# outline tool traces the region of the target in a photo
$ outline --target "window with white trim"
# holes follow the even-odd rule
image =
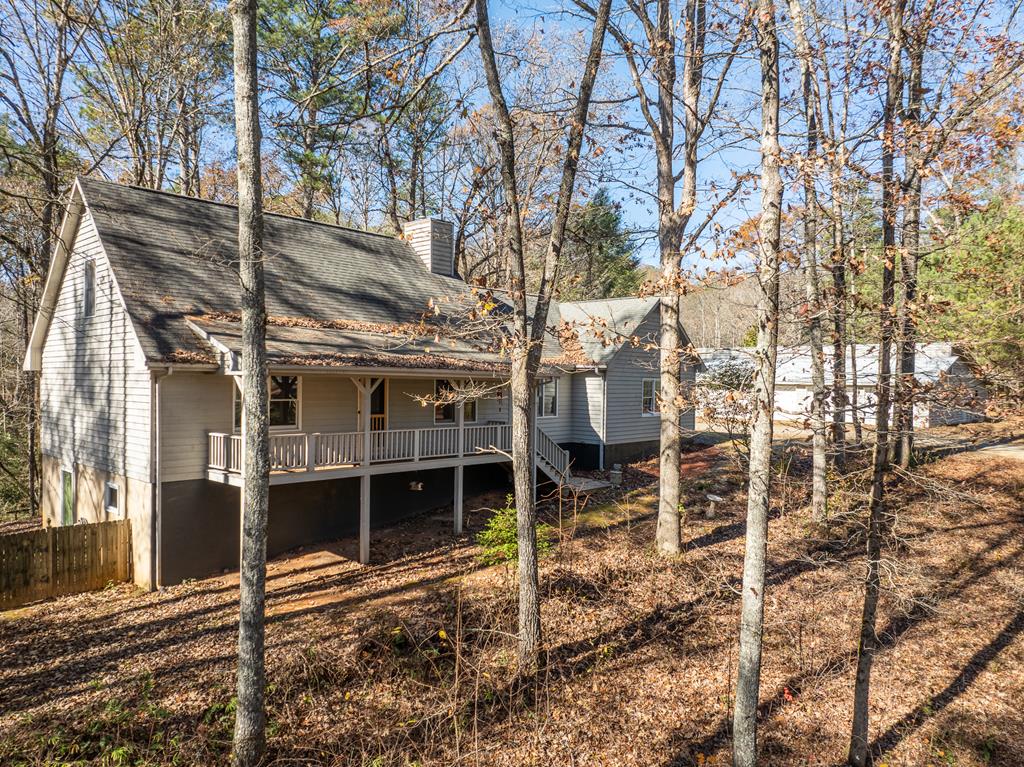
[[[121,516],[121,494],[119,485],[114,482],[108,482],[105,484],[104,501],[104,506],[107,513],[113,516]]]
[[[82,314],[85,319],[93,316],[95,309],[96,281],[96,271],[95,262],[90,259],[85,261],[83,284],[83,291]]]
[[[271,430],[292,431],[299,429],[301,395],[301,376],[283,376],[271,375],[268,380],[269,410],[269,425]],[[234,427],[236,431],[241,431],[242,411],[242,396],[236,385],[233,390]]]
[[[642,384],[642,415],[646,416],[653,415],[658,415],[660,412],[660,394],[661,388],[659,379],[643,379]]]
[[[557,379],[551,378],[539,380],[537,386],[537,415],[542,418],[547,417],[555,417],[557,414]]]
[[[299,425],[300,381],[299,376],[270,376],[269,383],[269,424],[271,429],[297,429]]]
[[[434,409],[434,424],[454,424],[456,420],[456,413],[457,401],[452,401],[455,397],[455,388],[449,380],[435,378],[434,395],[435,404]],[[462,403],[464,423],[475,423],[477,419],[477,404],[475,400],[467,400]]]

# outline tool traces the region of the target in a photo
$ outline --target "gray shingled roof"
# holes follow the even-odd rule
[[[658,303],[658,297],[641,298],[622,298],[560,303],[558,307],[562,321],[570,323],[576,328],[584,353],[597,364],[606,364],[629,339]]]
[[[351,364],[427,366],[489,369],[508,362],[466,343],[433,343],[430,337],[395,345],[396,334],[386,327],[417,323],[433,301],[450,308],[461,296],[472,302],[471,288],[461,280],[431,273],[407,243],[397,238],[276,214],[266,214],[264,236],[267,307],[270,317],[308,319],[305,328],[272,322],[267,334],[270,362],[314,365]],[[233,351],[239,346],[237,250],[237,210],[235,206],[83,177],[78,180],[147,360],[184,362],[217,359],[210,338]],[[563,320],[577,327],[583,358],[573,344],[563,349],[555,333],[546,333],[543,356],[552,365],[605,364],[634,334],[659,301],[654,296],[552,304],[547,327],[556,329]],[[501,290],[493,291],[500,302],[509,303]],[[604,326],[606,342],[594,330]]]
[[[161,360],[196,352],[208,353],[208,347],[187,327],[186,316],[205,313],[236,313],[239,308],[237,265],[237,208],[233,206],[83,177],[79,181],[145,353],[150,360]],[[463,293],[467,286],[461,281],[431,273],[403,240],[270,213],[265,219],[266,278],[268,314],[329,322],[341,320],[388,324],[418,321],[431,299]]]
[[[350,329],[284,326],[271,324],[267,329],[267,358],[271,366],[364,367],[400,367],[463,370],[473,372],[496,372],[507,366],[508,360],[497,352],[464,340],[437,341],[433,336],[407,333],[386,333]],[[197,318],[191,321],[199,332],[213,340],[219,349],[227,349],[239,358],[242,350],[241,327],[238,322]]]

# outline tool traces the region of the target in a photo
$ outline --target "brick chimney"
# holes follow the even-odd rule
[[[451,277],[455,276],[454,253],[454,228],[452,223],[438,219],[427,218],[408,222],[403,225],[403,236],[413,250],[421,259],[427,269],[437,274]]]

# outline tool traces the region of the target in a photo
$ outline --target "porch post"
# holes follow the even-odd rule
[[[311,472],[315,471],[316,465],[316,459],[318,439],[319,433],[306,434],[305,445],[307,465],[306,472]]]
[[[360,415],[360,430],[362,431],[363,445],[362,466],[369,466],[371,455],[371,431],[370,427],[371,421],[371,397],[373,389],[370,378],[365,378],[356,386],[359,390],[361,400]]]
[[[464,467],[461,463],[455,467],[454,484],[454,533],[459,536],[463,531],[463,491]]]
[[[239,479],[239,567],[241,567],[243,547],[243,537],[245,501],[245,478],[246,474],[245,467],[247,422],[244,403],[242,403],[241,412],[240,432],[241,444],[239,459],[240,472]],[[237,396],[241,399],[243,389],[241,376],[232,377],[237,388]],[[231,436],[227,441],[227,462],[230,467]],[[235,417],[232,411],[232,419]]]
[[[457,454],[461,460],[464,453],[464,402],[457,402],[455,407],[456,413],[456,424],[458,429],[457,436]]]
[[[371,476],[367,473],[360,476],[360,514],[359,563],[368,564],[370,560],[370,498]]]
[[[531,483],[533,504],[536,505],[538,494],[537,463],[537,450],[538,446],[537,439],[538,428],[537,405],[536,394],[530,398],[530,405],[533,410],[532,440],[530,461],[531,463]]]
[[[463,532],[463,481],[464,465],[463,467],[465,445],[464,434],[465,420],[465,402],[456,402],[456,421],[458,429],[457,436],[457,453],[459,462],[455,469],[453,506],[454,510],[454,531],[457,536]]]

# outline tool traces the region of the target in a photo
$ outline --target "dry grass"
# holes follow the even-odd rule
[[[740,474],[712,450],[688,456],[687,553],[676,562],[652,555],[654,465],[629,467],[625,491],[579,510],[568,503],[549,515],[562,523],[563,541],[542,565],[546,662],[536,685],[517,682],[513,669],[514,600],[505,568],[480,568],[471,539],[450,540],[445,519],[422,519],[399,528],[374,547],[382,563],[364,569],[352,563],[353,541],[273,563],[269,604],[270,762],[277,765],[706,765],[727,763],[745,500]],[[966,766],[1024,764],[1024,566],[1024,462],[968,453],[929,464],[893,486],[885,598],[880,619],[884,648],[875,665],[872,730],[880,764]],[[39,605],[0,617],[0,763],[215,764],[225,761],[231,725],[236,579],[223,576],[145,595],[123,587]],[[771,529],[761,740],[763,765],[834,765],[845,756],[862,568],[858,478],[836,481],[842,515],[828,531],[811,526],[805,513],[804,457],[790,453]],[[725,497],[714,520],[704,519],[706,492]],[[484,514],[476,513],[469,524],[479,530]]]

